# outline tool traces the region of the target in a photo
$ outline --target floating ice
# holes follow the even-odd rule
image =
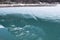
[[[0,14],[13,14],[11,13],[16,14],[14,13],[23,14],[28,14],[33,15],[33,17],[37,20],[35,16],[38,16],[36,17],[41,18],[49,20],[54,20],[55,22],[55,20],[59,21],[60,19],[60,4],[56,4],[58,5],[54,6],[48,7],[50,6],[46,7],[48,6],[44,7],[14,7],[10,8],[12,7],[6,8],[0,8]],[[29,18],[26,16],[25,16],[25,17]]]
[[[4,26],[0,25],[0,28],[6,28]]]

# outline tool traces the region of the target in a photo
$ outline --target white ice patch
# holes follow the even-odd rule
[[[0,28],[6,28],[4,26],[0,25]]]
[[[14,14],[15,13],[16,14],[16,13],[19,13],[19,14],[30,14],[30,15],[33,15],[33,18],[36,19],[35,16],[39,17],[39,18],[43,18],[43,19],[49,19],[49,20],[57,20],[57,21],[60,20],[60,4],[57,4],[56,6],[51,6],[50,8],[49,6],[45,6],[45,7],[9,7],[9,8],[0,8],[0,12],[1,14],[12,14],[13,13]],[[58,19],[58,20],[57,20]]]

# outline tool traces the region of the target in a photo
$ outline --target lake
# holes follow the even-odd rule
[[[52,6],[52,7],[8,7],[8,8],[0,8],[0,25],[2,25],[3,26],[3,29],[0,29],[0,33],[1,35],[0,36],[2,36],[2,38],[5,38],[6,37],[7,40],[11,39],[10,40],[13,40],[13,39],[15,40],[14,38],[16,38],[16,40],[60,40],[60,5],[57,5],[57,6]],[[4,31],[5,29],[6,31]],[[1,31],[3,31],[2,33]],[[6,35],[8,35],[8,37]],[[5,37],[3,37],[4,35]],[[0,28],[2,28],[0,27]],[[5,34],[7,34],[5,35]],[[6,28],[6,29],[5,28]],[[1,37],[0,38],[1,38]],[[9,38],[8,38],[9,37]]]

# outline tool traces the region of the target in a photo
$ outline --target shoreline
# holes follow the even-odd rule
[[[56,6],[56,4],[0,4],[0,7],[36,7],[47,6]]]

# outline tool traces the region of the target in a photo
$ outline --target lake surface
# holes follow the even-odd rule
[[[10,8],[0,8],[0,25],[2,25],[4,28],[0,30],[4,31],[3,34],[0,32],[0,34],[2,34],[2,36],[4,36],[3,34],[6,34],[5,36],[9,40],[9,39],[11,40],[13,39],[16,38],[16,40],[60,40],[60,5],[58,5],[54,7],[13,7],[11,8],[11,7]],[[9,35],[8,37],[6,36],[7,34]],[[7,30],[5,28],[7,28]],[[6,30],[5,32],[4,30]],[[12,34],[13,36],[11,36]],[[11,33],[9,34],[9,33]],[[8,31],[8,32],[7,32]],[[1,35],[0,35],[1,36]],[[3,37],[2,37],[3,38]],[[9,37],[9,38],[8,38]]]

